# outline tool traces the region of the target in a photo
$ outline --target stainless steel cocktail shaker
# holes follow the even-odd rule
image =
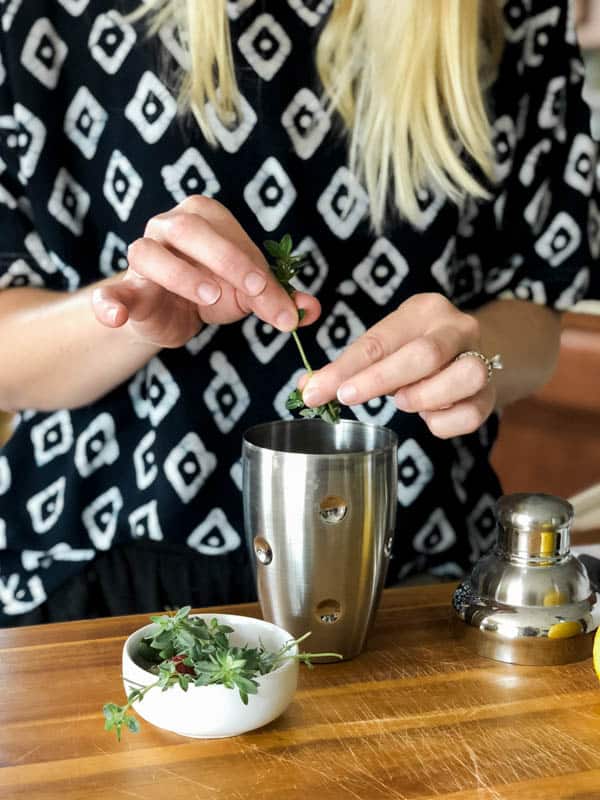
[[[594,635],[600,621],[600,599],[592,587],[585,567],[570,551],[570,529],[574,510],[566,500],[550,495],[521,493],[502,497],[496,505],[497,541],[494,550],[476,564],[470,576],[454,593],[453,606],[457,616],[455,629],[479,654],[501,661],[528,665],[559,664],[586,658],[591,655]]]
[[[264,617],[297,635],[313,631],[306,648],[313,652],[334,651],[350,659],[362,650],[383,586],[395,531],[397,483],[397,436],[388,429],[346,420],[334,425],[317,420],[296,420],[258,425],[245,433],[243,448],[243,487],[245,528],[248,545],[253,553],[259,599]]]

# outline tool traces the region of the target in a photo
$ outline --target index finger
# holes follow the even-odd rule
[[[320,405],[333,399],[336,395],[338,389],[343,382],[386,359],[393,353],[410,342],[424,336],[435,327],[440,327],[449,313],[457,313],[451,303],[442,295],[435,293],[422,293],[413,296],[405,301],[394,311],[382,319],[346,348],[340,356],[328,365],[313,374],[303,390],[303,396],[308,406]]]
[[[404,324],[404,315],[401,307],[376,324],[352,343],[331,363],[316,372],[301,386],[304,400],[308,406],[320,405],[335,398],[339,387],[343,382],[385,358],[414,337],[414,324]]]
[[[298,318],[293,301],[279,283],[260,254],[252,256],[232,240],[222,235],[199,213],[176,209],[153,219],[148,226],[148,236],[173,249],[190,261],[200,264],[247,297],[252,306],[259,308],[261,318],[282,330],[291,331],[297,326]]]

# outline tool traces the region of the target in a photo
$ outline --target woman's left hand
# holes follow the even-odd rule
[[[309,406],[317,406],[336,398],[345,405],[359,405],[382,395],[392,395],[399,410],[420,414],[433,434],[444,439],[473,432],[485,421],[495,408],[496,392],[493,382],[488,382],[487,366],[478,357],[466,357],[455,361],[460,352],[481,350],[480,322],[474,316],[460,311],[442,294],[429,293],[414,295],[355,341],[333,362],[301,382],[304,402]]]

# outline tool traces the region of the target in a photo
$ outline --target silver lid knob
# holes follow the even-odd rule
[[[496,511],[498,522],[504,529],[509,527],[527,531],[535,531],[543,529],[559,529],[571,524],[574,512],[573,508],[570,503],[563,499],[552,495],[540,493],[516,493],[501,497],[497,502]]]
[[[559,497],[541,493],[533,494],[517,493],[502,497],[497,503],[496,514],[499,528],[498,532],[497,549],[504,556],[511,559],[533,561],[540,560],[545,561],[560,558],[568,554],[570,545],[570,529],[574,512],[571,504]]]

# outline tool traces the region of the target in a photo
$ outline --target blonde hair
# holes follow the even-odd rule
[[[457,204],[467,195],[483,198],[489,195],[465,164],[464,154],[491,180],[493,176],[490,124],[484,106],[483,89],[499,59],[503,41],[501,14],[497,0],[337,0],[317,44],[317,64],[329,111],[339,111],[349,134],[349,166],[364,184],[370,199],[371,220],[378,230],[383,226],[391,199],[401,215],[414,222],[419,216],[417,192],[424,187],[436,187]],[[216,144],[206,107],[209,102],[225,124],[240,106],[225,0],[146,0],[136,17],[152,14],[150,30],[156,34],[167,20],[175,18],[190,55],[190,69],[182,76],[178,94],[183,107],[192,109],[207,141]]]

